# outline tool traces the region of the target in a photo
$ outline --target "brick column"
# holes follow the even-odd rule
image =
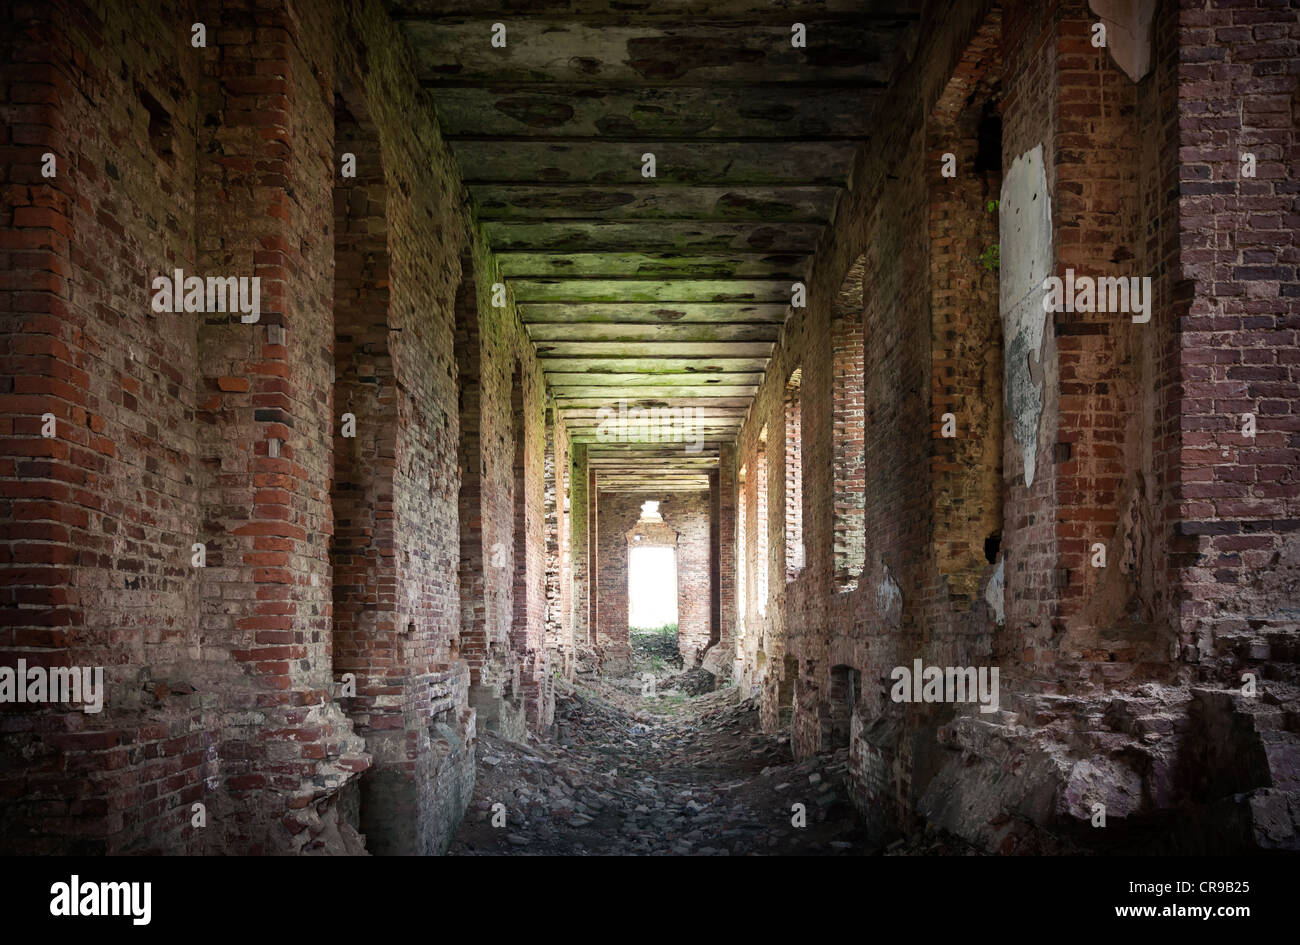
[[[225,850],[295,850],[319,814],[313,802],[331,795],[370,763],[332,694],[330,569],[327,542],[333,526],[329,498],[333,427],[330,392],[332,320],[329,304],[333,246],[318,236],[329,228],[335,170],[331,159],[332,103],[322,100],[310,61],[329,62],[327,50],[295,48],[300,35],[284,7],[260,13],[256,31],[247,28],[244,10],[212,2],[200,11],[209,33],[198,108],[224,117],[221,125],[201,129],[198,152],[197,265],[202,275],[257,276],[261,281],[261,317],[247,325],[237,315],[207,314],[199,330],[199,363],[203,397],[198,411],[203,511],[199,540],[209,541],[208,568],[203,571],[201,616],[207,647],[230,652],[240,670],[219,683],[226,710],[219,748],[225,782],[238,808],[253,821],[222,818]]]
[[[715,606],[717,617],[715,629],[717,637],[705,657],[703,666],[720,678],[731,679],[738,633],[737,584],[737,543],[738,537],[737,504],[738,500],[734,445],[722,446],[719,469],[716,474],[716,500],[713,506],[715,517],[714,530],[717,537],[715,565]]]
[[[589,485],[588,449],[585,444],[577,444],[572,448],[570,510],[571,525],[570,538],[572,632],[575,646],[590,645],[589,536]]]
[[[1177,553],[1171,556],[1179,596],[1177,623],[1185,659],[1201,661],[1201,676],[1239,687],[1241,674],[1271,659],[1295,660],[1295,573],[1300,551],[1300,335],[1300,224],[1295,209],[1300,133],[1296,120],[1296,62],[1299,55],[1295,8],[1259,6],[1200,5],[1182,10],[1175,31],[1179,36],[1177,150],[1178,232],[1189,311],[1179,322],[1170,373],[1182,391],[1181,431],[1169,424],[1168,444],[1176,450],[1178,482],[1171,498]],[[1247,413],[1254,417],[1255,435],[1245,433]],[[1254,176],[1248,176],[1246,155],[1253,156]]]

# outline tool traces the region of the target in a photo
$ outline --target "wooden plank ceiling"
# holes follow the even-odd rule
[[[391,0],[387,8],[411,42],[419,71],[547,375],[548,384],[575,443],[587,443],[602,489],[704,489],[722,445],[735,439],[789,310],[791,283],[804,277],[815,247],[848,179],[855,153],[870,132],[874,106],[903,55],[914,47],[918,0],[827,0],[805,3],[783,0]],[[656,441],[633,426],[630,441],[609,442],[598,433],[603,409],[691,407],[690,443]],[[793,23],[806,27],[806,48],[791,45]],[[507,28],[504,49],[490,43],[496,22]],[[644,154],[654,154],[656,177],[643,176]]]

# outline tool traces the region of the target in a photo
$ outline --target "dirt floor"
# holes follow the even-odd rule
[[[555,737],[518,744],[480,733],[476,789],[463,825],[449,852],[454,855],[733,855],[756,854],[855,855],[885,852],[867,837],[845,791],[847,750],[794,762],[787,734],[762,734],[754,702],[731,687],[716,689],[714,678],[702,670],[681,673],[674,664],[675,645],[634,637],[634,676],[612,679],[583,676],[558,690]],[[654,686],[650,693],[644,673],[653,674]]]

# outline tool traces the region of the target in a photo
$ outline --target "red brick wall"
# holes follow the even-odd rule
[[[1002,470],[1003,350],[997,271],[988,260],[989,249],[999,243],[997,211],[989,206],[1000,198],[1001,180],[999,15],[993,12],[964,54],[927,123],[930,252],[931,374],[935,545],[938,571],[946,578],[949,593],[970,601],[976,596],[1002,532]],[[953,158],[955,177],[943,176],[946,155]],[[944,437],[945,414],[951,414],[953,437]]]
[[[457,381],[453,355],[460,262],[474,253],[470,223],[458,204],[459,183],[445,149],[430,162],[427,142],[435,135],[415,102],[418,95],[393,28],[376,6],[367,6],[339,25],[345,36],[370,36],[365,67],[346,58],[340,67],[342,87],[357,86],[378,136],[386,186],[383,208],[389,240],[388,307],[385,316],[365,320],[370,335],[359,353],[358,379],[379,376],[385,387],[378,426],[391,432],[373,461],[354,464],[361,477],[376,474],[374,516],[377,528],[367,547],[380,558],[380,571],[360,593],[387,595],[376,613],[368,602],[361,609],[375,653],[357,677],[379,682],[370,707],[361,698],[349,705],[376,763],[361,783],[360,819],[370,850],[377,853],[431,853],[446,849],[472,787],[472,752],[476,721],[467,704],[469,668],[460,658],[458,596],[454,575],[458,561]],[[334,142],[335,181],[339,155],[349,149],[358,155],[359,177],[364,158],[360,150]],[[385,349],[392,362],[390,378],[378,372]],[[358,438],[370,434],[358,413]]]
[[[524,365],[528,632],[497,658],[535,725],[550,723],[544,639],[541,380],[512,307],[498,312],[485,303],[496,271],[472,233],[461,186],[405,59],[406,47],[378,3],[257,8],[212,1],[197,11],[101,3],[94,14],[61,4],[4,26],[10,68],[2,248],[11,277],[3,291],[7,464],[0,461],[7,597],[16,606],[0,637],[2,657],[105,666],[109,690],[102,714],[6,707],[0,719],[6,757],[32,751],[33,764],[0,777],[6,842],[30,851],[231,852],[358,851],[357,823],[375,852],[437,852],[448,843],[472,788],[475,717],[468,704],[469,665],[461,656],[458,568],[458,378],[453,358],[459,259],[477,257],[486,370],[480,401],[488,438],[509,428],[508,371],[518,354]],[[152,313],[152,276],[178,268],[195,275],[261,277],[261,322],[249,326],[232,314]],[[484,453],[480,528],[511,547],[512,457],[493,441]],[[513,595],[508,579],[487,575],[483,622],[504,645]],[[358,122],[334,124],[335,89],[345,89]],[[360,177],[346,183],[338,173],[342,150],[357,153]],[[40,179],[38,156],[48,149],[59,155],[59,177]],[[357,673],[358,698],[335,698],[343,671]],[[41,438],[38,418],[49,410],[60,418],[57,438]],[[206,23],[208,48],[190,47],[189,23]],[[339,437],[341,413],[357,415],[357,439]],[[191,543],[206,542],[207,568],[190,567]],[[190,828],[194,801],[208,805],[207,828]],[[123,37],[110,57],[103,36]]]
[[[764,726],[781,726],[783,697],[790,698],[795,749],[801,756],[826,747],[845,730],[844,680],[860,672],[858,732],[877,720],[903,716],[908,730],[933,729],[938,719],[925,707],[895,707],[886,697],[889,670],[906,657],[948,664],[986,663],[992,642],[990,612],[983,600],[951,597],[948,569],[940,566],[940,548],[951,548],[953,525],[969,514],[980,526],[980,541],[960,538],[972,591],[982,591],[994,568],[983,558],[985,527],[998,528],[995,473],[970,484],[943,466],[938,424],[941,405],[972,397],[979,446],[997,456],[997,434],[987,431],[998,405],[988,405],[982,385],[1000,369],[986,349],[996,345],[995,280],[978,275],[974,257],[960,270],[955,259],[970,247],[954,244],[958,229],[932,228],[932,161],[925,127],[899,122],[870,147],[809,276],[809,308],[792,312],[766,378],[740,436],[736,462],[753,471],[763,463],[758,431],[784,428],[783,379],[801,365],[802,497],[805,567],[796,579],[775,590],[767,618],[748,621],[764,638],[747,643],[742,681],[760,684]],[[886,820],[903,814],[925,787],[930,763],[913,758],[913,738],[891,722],[893,735],[871,742],[859,737],[854,752],[855,779],[864,808],[889,811]],[[981,18],[977,9],[921,29],[935,60],[899,86],[899,98],[935,104]],[[852,543],[837,506],[851,515],[860,502],[864,531],[863,567],[856,587],[837,591],[836,570],[846,571],[844,547]],[[974,220],[938,206],[936,218],[959,224],[965,241],[982,241],[996,232],[985,210]],[[978,320],[953,301],[952,294],[985,281],[982,326],[970,339],[960,335]],[[836,430],[848,430],[855,401],[864,405],[863,459],[836,443]],[[861,328],[845,323],[844,285],[862,284]],[[932,306],[932,268],[944,265],[949,282],[940,312]],[[837,371],[865,379],[861,394],[835,377]],[[785,505],[785,476],[780,474],[771,501]],[[855,478],[866,484],[861,500],[847,495]],[[746,543],[752,568],[764,564],[752,544]],[[958,352],[977,354],[974,363],[957,364]],[[845,342],[860,330],[861,348]],[[932,259],[933,235],[942,261]],[[935,735],[915,735],[921,746]],[[974,545],[979,561],[965,552]]]
[[[487,564],[483,533],[482,467],[480,433],[482,356],[479,326],[479,293],[472,256],[461,259],[461,276],[455,299],[455,337],[454,344],[459,392],[458,409],[458,444],[459,488],[458,493],[459,541],[458,585],[461,629],[457,643],[459,655],[467,665],[472,686],[483,686],[492,679],[494,669],[488,665],[489,637],[484,577]]]
[[[493,260],[477,254],[472,277],[478,305],[470,305],[466,294],[458,307],[457,352],[461,381],[461,429],[460,464],[464,481],[460,502],[461,519],[470,527],[461,540],[462,640],[473,675],[471,700],[491,729],[519,739],[526,724],[549,726],[553,708],[546,657],[545,515],[544,492],[545,421],[541,373],[511,298],[502,309],[491,306],[492,286],[501,279]]]
[[[1053,582],[1057,537],[1051,514],[1042,512],[1054,508],[1056,479],[1049,473],[1056,454],[1051,431],[1055,429],[1056,399],[1045,394],[1037,430],[1035,474],[1032,484],[1026,485],[1021,446],[1013,438],[1015,405],[1008,408],[1004,417],[1003,453],[1004,487],[1004,525],[1002,548],[1007,587],[1005,598],[1006,630],[999,651],[1032,661],[1040,641],[1049,638],[1056,592]],[[1059,80],[1056,54],[1057,30],[1051,7],[1040,4],[1017,3],[1004,5],[1002,34],[1003,142],[1003,174],[1007,173],[1015,159],[1041,145],[1049,194],[1055,195],[1056,118]],[[1050,391],[1056,376],[1056,340],[1051,331],[1045,331],[1036,364],[1041,365],[1041,390]],[[1005,385],[1010,391],[1011,354],[1007,354]],[[1003,342],[1010,353],[1016,340],[1008,334]]]
[[[544,499],[546,522],[546,644],[549,666],[571,679],[574,669],[574,644],[570,606],[569,548],[570,544],[568,508],[569,472],[568,435],[562,420],[557,422],[554,407],[549,406],[546,417],[545,489]]]
[[[194,316],[151,314],[150,270],[194,269],[195,112],[188,105],[198,80],[199,58],[182,54],[168,27],[177,10],[105,11],[102,19],[59,5],[7,6],[0,16],[5,88],[1,230],[5,279],[0,295],[4,366],[0,505],[6,622],[0,633],[0,659],[6,664],[104,666],[107,692],[99,715],[58,706],[6,705],[0,708],[3,757],[29,759],[22,769],[5,765],[0,794],[6,852],[165,850],[198,852],[204,841],[188,831],[190,803],[207,799],[201,784],[221,771],[203,706],[176,668],[197,635],[198,580],[190,564],[190,543],[202,539],[194,410],[198,399]],[[164,159],[150,146],[142,94],[171,110],[171,156]],[[106,27],[120,31],[122,62],[88,40]],[[57,177],[41,177],[42,154],[56,155]],[[57,417],[57,436],[41,437],[41,416]]]
[[[838,289],[831,317],[832,396],[834,503],[834,569],[836,586],[852,589],[862,572],[866,553],[863,510],[864,486],[864,350],[863,327],[865,260],[860,258],[852,266]]]
[[[1056,641],[1055,652],[1037,654],[1039,662],[1082,657],[1084,665],[1063,667],[1063,674],[1113,680],[1123,671],[1112,664],[1167,658],[1168,644],[1145,651],[1131,642],[1144,628],[1124,615],[1137,607],[1135,571],[1142,569],[1148,586],[1152,563],[1139,560],[1143,549],[1150,544],[1139,520],[1150,520],[1142,490],[1143,385],[1139,354],[1149,327],[1135,324],[1126,313],[1060,313],[1053,316],[1059,371],[1056,479],[1057,509],[1057,629],[1069,628],[1066,640]],[[1136,122],[1137,87],[1113,62],[1090,44],[1091,27],[1096,18],[1082,3],[1063,4],[1057,27],[1058,97],[1055,158],[1056,252],[1059,273],[1070,267],[1080,274],[1141,276],[1153,273],[1145,254],[1140,180],[1143,170],[1139,145],[1142,133]],[[1094,543],[1107,544],[1107,568],[1093,568],[1090,562]],[[1167,307],[1152,312],[1157,325],[1167,319]],[[1126,505],[1135,505],[1129,522],[1122,521]],[[1127,635],[1121,627],[1128,623],[1135,632]],[[1168,306],[1167,294],[1156,302]]]
[[[804,573],[774,592],[766,618],[748,621],[763,639],[745,642],[743,680],[760,686],[764,726],[790,725],[798,754],[825,748],[844,728],[838,691],[849,667],[863,674],[850,742],[856,801],[882,827],[920,816],[1000,849],[1037,849],[1045,837],[995,818],[1010,807],[1066,830],[1087,827],[1087,799],[1105,797],[1112,814],[1140,819],[1159,806],[1201,801],[1199,781],[1182,779],[1171,762],[1171,733],[1215,724],[1190,709],[1186,663],[1201,661],[1200,677],[1233,682],[1245,667],[1290,679],[1279,604],[1293,581],[1294,490],[1284,471],[1292,460],[1289,299],[1295,278],[1284,221],[1285,148],[1294,141],[1293,102],[1273,93],[1296,41],[1260,11],[1224,11],[1198,26],[1229,31],[1226,52],[1184,22],[1180,54],[1174,5],[1157,8],[1151,74],[1134,84],[1090,37],[1095,15],[1073,0],[1052,5],[1010,3],[1002,25],[974,10],[922,29],[924,66],[903,77],[889,95],[933,109],[924,124],[899,122],[866,149],[809,278],[809,308],[792,312],[738,444],[736,463],[751,471],[765,465],[758,430],[782,424],[784,376],[802,364]],[[1054,272],[1153,279],[1152,322],[1134,325],[1129,313],[1059,313],[1047,317],[1042,346],[1030,353],[1002,337],[994,301],[1000,281],[972,265],[999,233],[985,207],[1013,159],[1042,146]],[[866,566],[856,590],[834,593],[834,351],[827,346],[835,290],[861,252],[864,263],[865,490]],[[884,685],[890,668],[918,657],[930,665],[998,665],[1002,705],[1028,733],[1008,741],[998,715],[890,702]],[[1141,783],[1136,793],[1079,783],[1074,768],[1044,774],[1038,787],[1005,783],[1007,764],[1021,764],[1046,746],[1106,769],[1105,784]],[[1001,390],[1022,361],[1002,363],[1001,347],[1028,362],[1043,405],[1029,444],[1038,470],[1030,486],[1012,422],[1025,405]],[[1131,728],[1151,735],[1122,759],[1086,721],[1116,701],[1155,715]],[[1002,88],[1001,165],[975,172],[979,119]],[[1234,135],[1250,133],[1277,148],[1263,180],[1241,181]],[[1258,114],[1238,128],[1223,82],[1258,82]],[[1232,427],[1252,405],[1273,424],[1272,436],[1246,444]],[[1055,806],[1030,812],[1042,783],[1054,783]],[[956,415],[956,440],[939,436],[943,412]],[[750,573],[765,566],[748,541],[759,528],[745,531]],[[946,151],[958,157],[957,178],[938,173]],[[1178,103],[1178,75],[1203,83]],[[1001,531],[998,570],[982,545]],[[1228,195],[1259,199],[1259,209],[1236,211]],[[1241,54],[1240,68],[1196,65]],[[1107,549],[1104,569],[1090,565],[1096,543]],[[1083,735],[1058,743],[1052,723]]]
[[[343,699],[358,732],[367,738],[370,749],[382,753],[385,741],[402,728],[402,704],[393,705],[390,696],[403,690],[404,665],[399,658],[393,528],[392,483],[396,451],[396,386],[389,348],[389,278],[383,157],[376,132],[357,94],[350,89],[335,96],[334,147],[340,153],[356,154],[357,177],[338,177],[333,194],[334,303],[333,466],[331,495],[335,526],[331,544],[334,672],[356,676],[356,699]],[[373,815],[382,803],[370,788],[390,775],[385,760],[380,760],[362,786],[362,828],[371,838],[372,848],[387,841],[387,824],[377,823]],[[355,416],[355,436],[344,437],[343,415]]]
[[[1181,382],[1184,400],[1178,468],[1175,574],[1183,592],[1177,624],[1186,655],[1202,661],[1201,677],[1236,687],[1244,671],[1283,676],[1277,667],[1262,667],[1268,660],[1294,662],[1294,615],[1300,542],[1300,487],[1297,479],[1300,384],[1300,288],[1295,201],[1298,132],[1296,63],[1300,52],[1294,8],[1260,5],[1185,7],[1179,16],[1178,111],[1178,242],[1190,306],[1178,324],[1171,374]],[[1241,435],[1243,413],[1255,413],[1258,431],[1252,440]],[[1256,177],[1243,178],[1241,154],[1256,154]],[[1173,448],[1172,421],[1165,416],[1166,443]]]
[[[1074,681],[1108,684],[1132,674],[1166,673],[1172,641],[1169,629],[1172,601],[1163,572],[1168,538],[1168,438],[1177,407],[1170,364],[1175,285],[1169,261],[1174,226],[1168,196],[1177,149],[1171,144],[1174,51],[1166,41],[1159,49],[1154,73],[1136,86],[1090,38],[1095,16],[1082,4],[1065,4],[1041,23],[1045,40],[1036,59],[1024,59],[1024,46],[1007,46],[1005,162],[1041,142],[1052,203],[1055,275],[1152,276],[1154,299],[1150,324],[1134,324],[1127,313],[1055,312],[1042,349],[1044,409],[1039,426],[1039,475],[1028,495],[1018,482],[1019,453],[1008,432],[1007,573],[1022,575],[1008,599],[1008,653],[1020,654],[1027,673],[1050,691]],[[1152,36],[1164,35],[1177,11],[1163,4]],[[1009,12],[1008,29],[1028,29],[1019,6]],[[1091,566],[1097,544],[1106,547],[1106,568]],[[1052,537],[1041,530],[1050,517],[1055,523]]]

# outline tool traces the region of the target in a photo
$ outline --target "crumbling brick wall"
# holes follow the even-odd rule
[[[570,550],[571,598],[569,612],[575,649],[582,649],[593,644],[590,610],[592,589],[589,535],[592,525],[590,515],[593,496],[589,492],[590,472],[586,445],[579,443],[571,446],[570,485]]]
[[[1222,790],[1234,761],[1207,749],[1219,731],[1273,730],[1279,720],[1242,696],[1186,687],[1196,677],[1233,682],[1248,667],[1283,682],[1292,676],[1278,603],[1293,582],[1288,549],[1292,499],[1284,436],[1246,442],[1235,425],[1253,406],[1280,432],[1295,400],[1285,320],[1295,270],[1282,262],[1292,238],[1279,234],[1277,191],[1294,131],[1278,65],[1295,40],[1268,11],[1225,11],[1184,20],[1171,2],[1157,6],[1150,73],[1135,82],[1090,37],[1098,19],[1084,3],[977,5],[922,28],[918,66],[899,76],[884,103],[921,100],[928,118],[893,125],[866,149],[809,278],[809,307],[793,310],[737,446],[736,464],[750,472],[766,464],[774,509],[784,504],[781,456],[759,442],[761,429],[781,429],[783,378],[802,364],[804,572],[772,592],[766,617],[748,614],[741,679],[760,685],[763,725],[784,726],[787,703],[796,753],[823,750],[844,726],[837,700],[847,668],[862,671],[850,745],[856,801],[883,831],[923,817],[995,849],[1045,849],[1065,835],[1082,844],[1122,843],[1122,832],[1089,833],[1090,804],[1104,801],[1112,816],[1137,822],[1160,807],[1217,803],[1205,781],[1183,776],[1173,759],[1200,751]],[[865,569],[856,589],[833,591],[835,411],[826,311],[859,252],[864,260]],[[888,672],[914,658],[940,666],[996,665],[1001,669],[1001,712],[985,715],[968,706],[896,704],[888,696]],[[1151,322],[1135,324],[1129,312],[1042,312],[1041,280],[1068,268],[1090,276],[1152,277]],[[1250,739],[1259,757],[1241,824],[1285,815],[1285,764],[1296,738],[1282,733]],[[979,153],[979,117],[1002,89],[1001,167],[962,177]],[[1272,161],[1264,180],[1242,181],[1234,135],[1253,135]],[[1231,82],[1253,89],[1259,102],[1248,128],[1198,117],[1244,97]],[[763,568],[752,539],[763,531],[777,549],[782,526],[770,517],[746,527],[744,574]],[[965,267],[975,246],[1002,240],[998,278]],[[1014,168],[1022,175],[1014,187],[1003,186],[997,231],[981,205]],[[1008,750],[1023,763],[1051,757],[1013,785],[1004,780]],[[1236,52],[1254,44],[1237,69],[1199,66]],[[1229,845],[1276,842],[1249,825]],[[1012,279],[1031,303],[1025,319],[1006,290]],[[938,161],[948,151],[957,156],[958,177],[945,180]],[[939,432],[944,412],[956,416],[955,442]],[[1063,745],[1052,724],[1089,734]],[[1212,236],[1229,230],[1245,235],[1240,248]],[[1026,263],[1042,253],[1042,269],[1026,280]],[[1225,201],[1227,194],[1260,201],[1258,209]],[[1054,840],[1024,825],[1052,823]],[[745,482],[746,518],[757,489]],[[1179,101],[1179,74],[1193,93]]]
[[[555,408],[547,408],[545,465],[546,567],[546,646],[549,665],[567,679],[573,677],[575,656],[571,614],[570,533],[569,497],[570,475],[568,433],[562,418],[557,420]]]
[[[1245,670],[1296,681],[1295,670],[1266,669],[1267,662],[1295,664],[1295,601],[1300,598],[1300,485],[1297,481],[1297,405],[1300,401],[1300,275],[1294,190],[1297,177],[1297,39],[1294,9],[1262,7],[1182,10],[1178,18],[1177,119],[1163,130],[1182,152],[1176,182],[1162,175],[1166,193],[1178,187],[1177,208],[1164,207],[1178,226],[1180,335],[1161,351],[1161,368],[1170,385],[1181,381],[1181,418],[1162,413],[1162,454],[1177,471],[1177,486],[1167,494],[1178,523],[1172,578],[1182,590],[1176,628],[1189,659],[1201,661],[1200,676],[1236,686]],[[1246,413],[1255,417],[1255,436],[1244,435]],[[1176,248],[1164,245],[1161,258],[1170,261]],[[1174,420],[1181,419],[1181,436],[1175,436]],[[1166,47],[1174,40],[1153,32]]]
[[[521,356],[530,404],[525,482],[530,637],[498,661],[516,679],[534,725],[550,723],[544,639],[541,381],[513,307],[493,309],[487,296],[498,275],[467,215],[461,184],[406,59],[408,48],[379,4],[289,4],[271,10],[212,0],[193,10],[108,3],[5,10],[11,99],[3,225],[10,272],[4,324],[11,445],[0,475],[5,493],[7,598],[15,608],[1,639],[6,657],[106,667],[104,712],[7,705],[2,717],[6,757],[43,745],[32,764],[3,771],[4,843],[28,852],[359,852],[358,825],[376,852],[438,852],[448,844],[472,788],[475,729],[457,586],[460,404],[453,340],[461,258],[475,258],[489,373],[483,396],[486,433],[496,437],[511,414],[497,368]],[[232,314],[152,311],[152,278],[180,269],[187,275],[259,277],[261,316],[253,325]],[[517,497],[496,444],[486,452],[485,509]],[[513,589],[489,574],[486,597],[496,639],[506,640]],[[510,541],[513,520],[487,513],[488,535]],[[342,151],[357,156],[358,177],[341,178]],[[44,151],[56,153],[57,176],[39,176]],[[207,47],[189,45],[192,22],[205,24]],[[40,436],[40,417],[56,414],[56,436]],[[356,415],[356,438],[342,436],[342,413]],[[343,671],[356,673],[356,698],[340,689]],[[206,826],[192,826],[192,803],[206,804]],[[192,565],[193,543],[204,543],[205,568]],[[336,90],[348,107],[335,129]],[[100,36],[125,37],[111,55]]]
[[[8,852],[167,850],[198,852],[204,841],[189,829],[190,804],[208,799],[202,784],[221,773],[209,707],[177,670],[197,635],[200,586],[190,565],[192,542],[200,540],[201,499],[195,411],[203,390],[195,371],[197,334],[192,316],[151,314],[149,280],[156,272],[195,268],[196,113],[187,106],[198,81],[199,60],[180,57],[167,29],[169,11],[77,10],[53,6],[5,7],[0,26],[6,89],[3,216],[5,284],[3,290],[5,455],[0,468],[4,520],[4,595],[8,618],[0,637],[4,664],[103,666],[106,689],[103,711],[89,715],[74,707],[5,704],[0,710],[4,758],[0,826]],[[104,28],[119,30],[124,42],[122,63],[89,41]],[[46,413],[56,417],[55,437],[41,436]],[[55,155],[54,177],[41,176],[45,153]]]
[[[468,528],[461,539],[462,639],[472,672],[471,700],[483,716],[485,726],[508,737],[521,738],[526,725],[548,726],[554,710],[546,656],[544,458],[545,448],[544,387],[536,359],[509,294],[501,307],[492,305],[493,288],[502,281],[494,260],[481,253],[461,278],[468,280],[458,309],[457,354],[461,379],[461,517]]]
[[[860,256],[849,269],[840,285],[832,308],[830,324],[833,365],[831,414],[833,426],[833,511],[834,575],[836,587],[852,589],[862,573],[866,554],[864,507],[865,418],[864,389],[865,382],[863,329],[865,258]]]
[[[993,254],[998,244],[997,204],[1001,187],[999,16],[994,10],[964,53],[927,122],[927,167],[929,192],[932,424],[936,431],[930,469],[934,480],[936,565],[951,594],[972,600],[999,550],[1002,527],[1002,467],[1003,344],[998,304],[997,261]]]

